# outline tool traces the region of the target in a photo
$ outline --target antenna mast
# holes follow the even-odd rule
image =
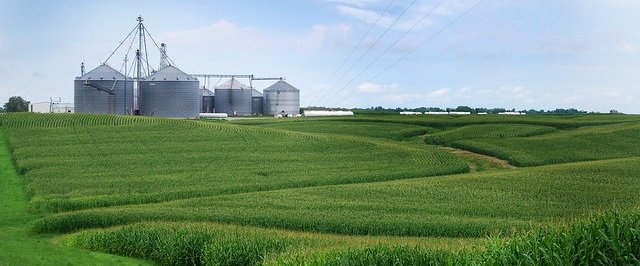
[[[144,19],[140,14],[136,20],[138,23],[120,43],[107,59],[102,64],[106,64],[111,57],[130,39],[130,43],[125,55],[125,76],[127,76],[128,72],[126,68],[127,64],[127,60],[131,59],[128,55],[130,51],[135,50],[135,58],[132,59],[131,70],[135,74],[132,74],[134,80],[133,93],[133,108],[129,111],[138,116],[140,109],[140,103],[139,98],[141,81],[147,76],[155,72],[155,70],[150,66],[148,58],[148,51],[146,45],[146,36],[148,35],[157,49],[160,51],[161,57],[161,67],[164,66],[175,65],[166,52],[166,44],[162,44],[162,47],[160,47],[146,29],[143,23]],[[138,46],[136,49],[132,49],[136,38],[138,38]],[[146,70],[143,65],[146,64]]]
[[[169,66],[168,60],[167,57],[167,50],[166,45],[165,43],[161,43],[160,51],[161,55],[159,69],[162,69],[168,66]]]

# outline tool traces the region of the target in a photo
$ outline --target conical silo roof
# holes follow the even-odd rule
[[[296,88],[289,84],[283,80],[281,80],[277,82],[263,90],[266,91],[298,91],[300,90]]]
[[[217,89],[251,89],[250,87],[242,83],[234,78],[231,79],[227,81],[222,84],[215,87]]]
[[[202,89],[202,96],[214,96],[214,92],[208,89]]]
[[[168,66],[161,69],[149,76],[144,79],[146,81],[197,81],[197,79],[189,75],[177,68],[173,66]]]
[[[103,64],[88,72],[84,75],[76,79],[83,80],[123,80],[126,78],[123,74],[109,66],[105,64]]]
[[[263,94],[257,90],[253,89],[252,90],[252,97],[263,97]]]

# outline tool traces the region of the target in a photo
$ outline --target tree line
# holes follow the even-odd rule
[[[559,108],[552,110],[542,110],[544,109],[537,110],[533,109],[525,110],[517,110],[514,108],[510,109],[502,108],[486,108],[482,107],[478,108],[474,108],[467,106],[459,106],[455,108],[426,107],[412,108],[385,108],[378,106],[379,107],[359,108],[352,110],[364,113],[396,113],[405,111],[420,112],[468,112],[472,114],[484,113],[491,114],[495,114],[505,112],[518,112],[530,114],[578,114],[597,113],[595,112],[591,112],[574,108]],[[609,113],[616,114],[620,114],[621,112],[612,109]]]
[[[30,102],[23,99],[22,97],[18,96],[13,96],[9,98],[9,100],[1,107],[0,108],[0,112],[25,112],[29,111],[29,108]]]

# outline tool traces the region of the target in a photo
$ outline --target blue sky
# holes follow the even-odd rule
[[[574,108],[604,112],[614,109],[628,113],[640,113],[640,1],[632,0],[485,0],[467,15],[457,19],[476,4],[479,0],[393,0],[169,1],[6,1],[0,1],[0,100],[4,101],[13,95],[20,95],[33,102],[45,101],[52,97],[62,97],[64,101],[73,101],[73,80],[80,72],[79,64],[84,60],[88,71],[101,64],[135,25],[137,15],[143,15],[146,27],[157,41],[167,43],[169,55],[182,70],[188,73],[253,74],[260,76],[285,76],[289,83],[301,89],[301,104],[348,107],[417,107],[421,106],[452,107],[460,106],[536,109]],[[118,53],[107,63],[117,69],[121,69],[123,54]],[[151,66],[158,66],[159,52],[149,50]],[[253,85],[258,89],[269,86],[271,82],[257,82]],[[211,80],[211,86],[225,81]]]

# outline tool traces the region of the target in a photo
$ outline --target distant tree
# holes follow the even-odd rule
[[[623,114],[617,110],[613,109],[608,112],[611,114]]]
[[[474,111],[475,110],[470,107],[466,106],[459,106],[454,110],[457,112],[466,112],[473,113]]]
[[[486,108],[479,107],[481,108],[474,108],[474,110],[476,114],[481,113],[487,113],[490,111]]]
[[[498,113],[504,112],[508,111],[504,108],[494,108],[490,110],[490,113]]]
[[[18,96],[12,96],[12,98],[11,96],[6,104],[5,102],[3,109],[7,112],[27,112],[29,108],[29,104],[30,102],[24,100],[22,97]]]
[[[0,107],[0,113],[4,113],[5,111],[3,107]]]

